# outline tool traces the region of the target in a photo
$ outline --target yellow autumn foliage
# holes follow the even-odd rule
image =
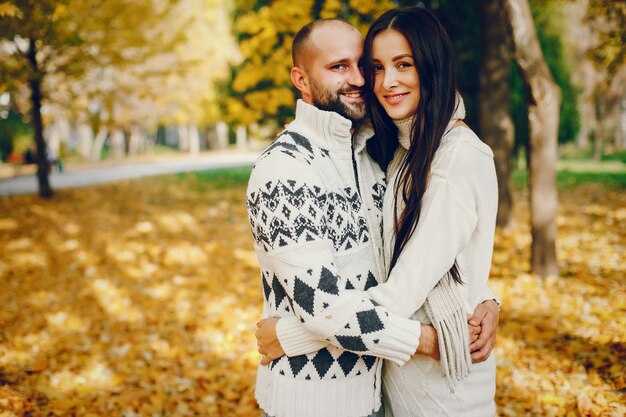
[[[262,287],[245,210],[243,185],[222,189],[175,177],[161,177],[59,192],[56,201],[43,201],[30,196],[0,198],[0,416],[225,416],[258,417],[259,413],[253,394],[258,355],[254,335],[255,324],[261,315]],[[526,195],[516,195],[515,227],[497,232],[490,285],[503,299],[496,351],[498,367],[496,400],[500,417],[623,416],[626,411],[626,291],[624,253],[626,238],[626,193],[590,184],[562,193],[558,215],[558,249],[561,277],[543,280],[528,273],[530,235]]]

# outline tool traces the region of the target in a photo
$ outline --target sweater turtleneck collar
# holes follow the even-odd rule
[[[415,119],[415,115],[400,119],[395,119],[394,123],[398,129],[398,137],[399,143],[404,149],[408,150],[411,142],[411,130]],[[446,128],[446,134],[457,121],[464,119],[466,114],[463,100],[460,94],[457,91],[455,98],[455,110]]]
[[[352,153],[352,122],[346,118],[335,112],[321,110],[313,105],[307,103],[300,99],[298,99],[296,109],[296,119],[289,125],[287,129],[301,134],[322,148],[335,152],[347,152]]]
[[[411,130],[415,120],[415,116],[411,116],[406,118],[394,120],[394,123],[398,129],[398,137],[399,143],[403,148],[408,150],[411,142]]]

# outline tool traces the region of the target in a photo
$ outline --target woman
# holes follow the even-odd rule
[[[384,241],[392,243],[384,248],[389,281],[368,291],[371,298],[385,306],[397,305],[396,313],[417,311],[414,317],[425,324],[456,309],[449,304],[460,302],[463,310],[471,311],[479,301],[480,294],[486,285],[491,261],[497,204],[497,185],[492,151],[461,120],[464,116],[463,102],[456,92],[453,53],[449,37],[436,17],[426,9],[414,7],[389,11],[376,20],[366,36],[364,49],[365,77],[370,86],[370,116],[376,135],[368,144],[368,151],[387,173],[388,185],[383,204]],[[386,408],[394,416],[422,415],[427,416],[494,416],[495,362],[493,355],[485,362],[470,365],[460,356],[461,366],[454,366],[458,361],[439,363],[428,357],[416,355],[403,367],[386,362],[383,380]],[[451,322],[453,329],[449,334],[450,340],[455,341],[455,334],[462,335],[460,327],[444,317],[442,321],[444,333]],[[454,355],[460,348],[453,344],[449,349]],[[438,299],[429,302],[434,292],[440,293]],[[397,294],[409,294],[400,303]],[[433,322],[439,333],[442,328]]]
[[[464,318],[483,299],[490,267],[497,206],[497,186],[492,152],[461,120],[464,116],[463,100],[457,95],[451,44],[446,32],[432,13],[422,8],[405,8],[388,11],[375,21],[365,39],[363,62],[368,93],[369,113],[375,136],[367,142],[367,150],[386,172],[388,184],[383,203],[383,231],[385,244],[384,258],[388,279],[385,283],[369,289],[367,295],[393,312],[435,326],[439,338],[441,361],[417,354],[402,367],[386,361],[383,382],[386,416],[494,416],[495,362],[493,355],[481,364],[470,364],[467,329]]]

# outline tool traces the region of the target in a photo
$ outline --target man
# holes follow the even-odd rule
[[[365,118],[365,105],[361,92],[364,82],[359,67],[363,38],[355,28],[340,20],[322,20],[306,25],[294,38],[291,80],[303,97],[297,102],[296,118],[257,161],[248,185],[247,204],[263,281],[264,297],[264,317],[283,317],[276,325],[279,341],[265,362],[280,356],[283,349],[288,355],[272,361],[269,366],[259,366],[256,395],[261,408],[272,417],[307,416],[366,417],[380,409],[380,377],[382,358],[403,364],[415,353],[437,356],[436,336],[432,328],[392,313],[368,298],[364,291],[377,284],[384,271],[381,256],[381,201],[385,186],[384,173],[363,151],[367,129],[354,135],[354,128]],[[486,348],[490,350],[491,338],[487,337]]]

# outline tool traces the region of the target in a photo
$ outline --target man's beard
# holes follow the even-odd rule
[[[354,88],[346,88],[336,92],[325,89],[312,80],[311,83],[311,93],[313,104],[321,110],[336,112],[340,115],[354,122],[359,122],[365,118],[365,102],[355,103],[351,106],[341,101],[340,93],[354,91]]]

